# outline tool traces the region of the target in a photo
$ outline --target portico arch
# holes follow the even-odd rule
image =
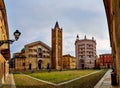
[[[42,60],[39,60],[38,63],[38,68],[39,70],[42,69]]]
[[[116,74],[117,72],[117,80],[120,87],[120,0],[103,0],[105,8],[107,18],[109,30],[110,40],[111,45],[112,49],[113,63],[113,69],[114,67]]]

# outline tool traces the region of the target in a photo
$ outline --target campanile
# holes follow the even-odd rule
[[[62,28],[60,28],[58,23],[57,21],[54,28],[52,28],[52,47],[51,60],[51,68],[54,69],[58,70],[62,70]]]

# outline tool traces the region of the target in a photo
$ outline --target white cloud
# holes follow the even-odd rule
[[[73,56],[75,52],[74,49],[74,44],[76,35],[79,34],[81,39],[82,38],[86,35],[89,37],[95,37],[97,44],[98,54],[99,52],[101,53],[105,51],[110,51],[110,47],[108,47],[109,43],[108,29],[107,26],[106,17],[102,0],[61,0],[63,1],[57,0],[50,0],[52,1],[46,0],[5,0],[8,17],[8,25],[9,23],[10,35],[12,39],[12,35],[11,35],[14,31],[15,29],[19,29],[22,33],[19,40],[13,45],[11,45],[11,49],[13,52],[18,51],[19,51],[21,47],[22,47],[27,43],[40,40],[46,43],[50,46],[51,46],[51,28],[53,28],[55,24],[56,21],[58,21],[61,28],[62,26],[63,30],[64,38],[63,40],[64,44],[63,46],[64,54],[71,53]],[[19,46],[20,48],[17,47]]]

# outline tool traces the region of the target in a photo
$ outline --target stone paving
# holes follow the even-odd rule
[[[110,70],[112,69],[108,70],[104,76],[102,78],[96,85],[94,88],[120,88],[120,87],[114,86],[111,85],[111,74],[112,70]]]
[[[7,78],[5,82],[0,88],[16,88],[14,80],[13,74],[8,74]]]

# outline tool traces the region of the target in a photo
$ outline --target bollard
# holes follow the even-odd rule
[[[113,86],[117,85],[116,72],[115,74],[114,68],[111,73],[111,85],[115,85]]]

